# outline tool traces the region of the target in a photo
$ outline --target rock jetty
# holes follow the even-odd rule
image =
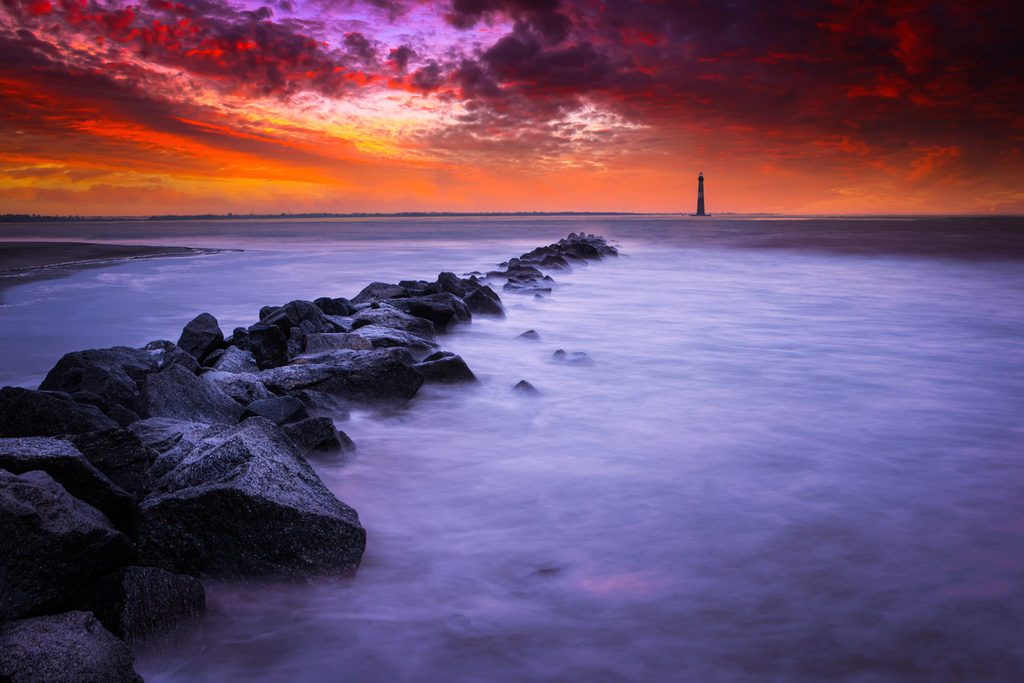
[[[478,382],[462,357],[439,349],[439,337],[478,315],[505,317],[504,305],[491,283],[510,294],[549,294],[555,284],[549,272],[567,272],[618,252],[602,238],[576,233],[501,264],[497,270],[460,277],[445,271],[434,281],[373,282],[351,299],[327,297],[261,308],[258,321],[225,335],[215,317],[204,312],[185,325],[176,343],[160,339],[138,349],[123,346],[68,353],[55,364],[37,390],[0,387],[0,651],[0,680],[40,682],[78,680],[141,681],[133,669],[134,655],[154,642],[187,642],[206,608],[203,578],[356,576],[367,538],[356,511],[335,498],[305,458],[348,454],[356,445],[334,425],[350,408],[402,406],[426,383],[453,385]],[[516,391],[537,394],[525,380]],[[580,363],[586,354],[576,354],[563,362]]]

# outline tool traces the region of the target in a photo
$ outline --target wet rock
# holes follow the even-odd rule
[[[51,477],[42,471],[32,471],[19,476],[0,469],[0,567],[0,621],[19,618],[53,610],[60,607],[70,595],[95,578],[129,562],[133,553],[132,545],[125,535],[115,530],[110,521],[96,509],[71,495]]]
[[[259,381],[256,371],[240,373],[232,373],[215,371],[202,374],[201,380],[206,382],[210,382],[227,395],[242,406],[246,406],[256,400],[270,398],[274,395]]]
[[[201,364],[202,368],[212,368],[220,359],[225,353],[225,349],[215,349],[205,356]]]
[[[353,332],[357,332],[361,327],[373,325],[407,332],[421,338],[431,340],[435,338],[435,329],[433,324],[428,320],[408,314],[387,304],[383,304],[376,308],[367,309],[357,312],[353,317]]]
[[[311,417],[293,424],[285,425],[281,428],[295,445],[304,455],[313,454],[335,455],[353,452],[356,448],[354,442],[346,435],[335,428],[333,420],[328,417]]]
[[[151,374],[144,381],[140,399],[142,409],[139,414],[146,418],[160,417],[178,420],[216,424],[237,424],[243,408],[212,382],[207,382],[177,366],[172,366],[159,373]]]
[[[278,326],[259,323],[248,328],[250,347],[259,368],[264,369],[286,365],[289,359],[287,339],[284,333]]]
[[[468,310],[473,314],[496,316],[503,318],[505,317],[505,312],[498,296],[489,286],[484,285],[474,291],[466,297],[465,302]]]
[[[125,427],[141,419],[139,415],[133,411],[120,405],[114,405],[107,411],[107,416],[121,427]]]
[[[68,394],[58,392],[38,391],[14,387],[2,387],[0,391],[0,437],[56,436],[63,434],[73,434],[113,428],[119,426],[94,406],[75,403]]]
[[[136,507],[131,495],[109,479],[98,469],[71,443],[64,440],[41,437],[0,439],[0,468],[17,476],[32,471],[44,471],[73,496],[99,510],[121,531],[133,537],[136,525]]]
[[[234,346],[243,350],[251,350],[248,335],[248,330],[243,327],[236,327],[230,337],[225,338],[225,346]]]
[[[157,363],[158,370],[173,364],[177,364],[194,373],[199,373],[200,364],[193,356],[167,340],[157,340],[147,344],[144,348]]]
[[[201,583],[192,576],[172,573],[160,568],[131,566],[122,568],[87,585],[69,601],[69,608],[92,613],[113,635],[124,640],[137,652],[148,646],[181,644],[195,638],[205,612],[205,591]]]
[[[57,391],[72,394],[79,392],[88,392],[101,396],[108,406],[121,405],[137,413],[138,385],[147,375],[160,369],[158,362],[147,350],[124,347],[114,347],[106,349],[93,349],[65,354],[49,372],[39,388],[43,391]]]
[[[353,305],[375,303],[384,300],[395,298],[401,298],[410,294],[410,291],[398,285],[376,282],[374,282],[364,288],[357,296],[353,297],[349,302]]]
[[[305,352],[309,354],[342,349],[359,350],[372,350],[373,346],[369,340],[357,334],[335,333],[308,334],[305,341]]]
[[[243,350],[235,346],[228,346],[210,367],[219,372],[232,373],[257,373],[259,369],[254,356],[252,352],[248,350]]]
[[[512,388],[513,392],[519,395],[526,396],[539,396],[540,392],[531,384],[525,380],[522,380]]]
[[[315,300],[314,303],[325,315],[336,316],[350,316],[354,314],[355,310],[352,304],[348,299],[342,298],[333,298],[323,297]]]
[[[387,305],[415,317],[422,318],[431,322],[435,329],[439,331],[447,331],[449,326],[471,322],[472,315],[464,302],[455,295],[445,292],[427,296],[396,299],[389,301]]]
[[[535,330],[529,330],[521,334],[516,337],[517,339],[521,339],[529,341],[539,341],[541,337]]]
[[[571,272],[572,269],[568,262],[561,256],[556,254],[546,256],[539,262],[539,267],[562,271]]]
[[[7,683],[143,683],[143,679],[134,671],[134,657],[127,645],[104,628],[94,616],[86,612],[73,611],[57,615],[20,620],[0,626],[0,681]]]
[[[438,358],[431,360],[426,360],[413,366],[417,370],[425,377],[425,383],[449,384],[468,383],[476,383],[477,379],[463,359],[456,354],[448,357]]]
[[[354,576],[365,545],[365,533],[354,510],[335,499],[282,430],[265,418],[255,417],[197,443],[174,468],[160,479],[154,492],[140,505],[141,519],[138,551],[141,564],[160,567],[172,572],[215,577],[272,575],[299,576],[330,573]]]
[[[309,417],[305,405],[297,398],[290,396],[274,397],[251,402],[242,414],[241,420],[256,416],[260,416],[268,419],[279,425],[300,421]]]
[[[352,317],[328,315],[325,314],[325,318],[329,324],[333,326],[333,329],[329,332],[338,333],[350,333],[353,328],[353,321]]]
[[[137,498],[148,492],[147,472],[157,456],[157,452],[147,446],[131,429],[120,428],[65,437],[84,455],[86,459],[112,482]]]
[[[594,361],[584,352],[574,352],[570,354],[559,348],[553,353],[552,358],[553,361],[565,364],[579,366],[591,366],[595,365]]]
[[[315,416],[326,415],[337,421],[348,420],[350,416],[348,411],[345,407],[345,400],[320,391],[312,390],[298,390],[291,394],[303,402],[310,414]]]
[[[273,393],[281,395],[296,395],[302,391],[320,392],[351,403],[374,405],[403,405],[418,391],[423,381],[422,375],[411,367],[414,361],[407,349],[390,348],[364,352],[349,352],[341,351],[316,357],[317,362],[275,368],[261,372],[259,378]]]
[[[132,424],[129,429],[149,448],[153,450],[159,455],[165,454],[181,444],[185,444],[190,447],[202,439],[212,427],[208,424],[163,418],[150,418]]]
[[[201,362],[211,352],[222,347],[224,340],[224,336],[215,317],[208,313],[202,313],[185,325],[178,341],[177,346]]]
[[[369,340],[375,350],[379,349],[400,347],[408,350],[415,358],[421,358],[437,349],[437,344],[408,332],[376,325],[368,325],[357,329],[354,333]]]

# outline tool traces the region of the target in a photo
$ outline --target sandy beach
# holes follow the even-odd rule
[[[63,265],[80,265],[95,262],[104,262],[115,260],[169,256],[183,256],[199,254],[210,250],[180,247],[108,244],[70,242],[8,242],[0,242],[0,278],[20,271]]]

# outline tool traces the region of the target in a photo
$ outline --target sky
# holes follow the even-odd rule
[[[646,0],[275,0],[266,4],[223,0],[0,0],[0,214],[147,215],[151,214],[454,211],[565,211],[694,212],[698,172],[704,172],[707,212],[826,214],[849,213],[1024,213],[1024,3],[983,0],[932,2],[920,0]]]

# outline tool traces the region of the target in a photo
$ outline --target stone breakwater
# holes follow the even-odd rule
[[[355,577],[367,539],[356,512],[329,491],[306,459],[343,457],[356,446],[334,423],[347,418],[349,408],[402,406],[426,383],[457,384],[477,381],[462,357],[439,349],[439,336],[479,315],[505,317],[504,306],[491,284],[509,293],[546,297],[556,284],[550,272],[567,272],[618,252],[602,238],[576,234],[513,259],[486,273],[441,273],[435,281],[373,282],[351,299],[329,297],[261,308],[257,323],[226,336],[213,316],[205,312],[186,324],[177,343],[159,339],[141,348],[117,347],[68,353],[56,363],[38,389],[0,388],[0,664],[0,681],[141,680],[133,670],[134,654],[144,648],[178,646],[193,637],[206,609],[202,579]],[[514,391],[536,393],[525,380]]]

